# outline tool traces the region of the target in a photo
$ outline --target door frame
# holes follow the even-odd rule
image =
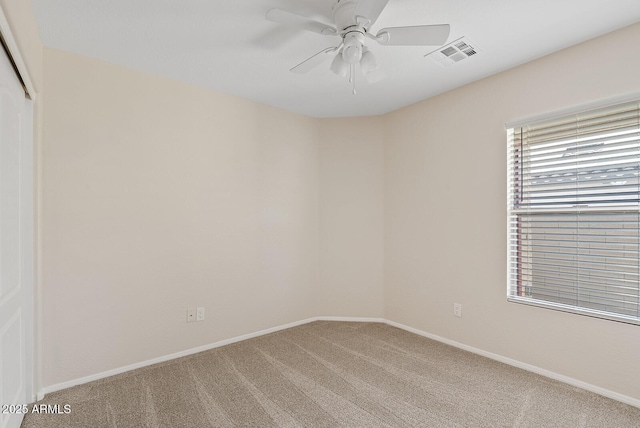
[[[41,275],[40,238],[41,228],[39,227],[41,206],[39,157],[40,145],[37,131],[40,127],[34,125],[39,122],[35,107],[38,102],[35,88],[27,67],[2,6],[0,6],[0,33],[1,41],[18,78],[23,85],[25,92],[25,102],[23,110],[28,113],[21,117],[26,118],[21,125],[21,133],[29,143],[21,152],[21,156],[25,156],[29,159],[21,165],[21,183],[24,183],[25,191],[32,196],[31,200],[21,201],[21,211],[25,210],[30,224],[28,228],[27,238],[32,244],[27,253],[27,260],[30,265],[31,280],[29,286],[24,288],[21,297],[25,311],[23,320],[27,337],[25,344],[25,354],[27,366],[27,371],[25,388],[28,399],[32,402],[43,398],[41,379],[41,304],[40,281]]]

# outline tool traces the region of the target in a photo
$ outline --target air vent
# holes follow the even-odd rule
[[[469,58],[478,54],[479,50],[476,44],[471,42],[467,38],[462,37],[436,50],[425,55],[425,57],[431,58],[435,62],[444,67],[446,67]]]

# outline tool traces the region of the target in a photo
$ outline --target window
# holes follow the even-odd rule
[[[508,300],[636,324],[640,323],[640,102],[635,101],[545,120],[508,127]]]

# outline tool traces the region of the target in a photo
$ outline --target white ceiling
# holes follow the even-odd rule
[[[314,117],[357,116],[383,114],[589,39],[640,21],[640,0],[391,0],[372,30],[395,26],[450,23],[451,27],[450,41],[465,36],[483,51],[479,54],[445,69],[424,56],[435,47],[391,47],[368,43],[387,75],[386,80],[368,86],[362,79],[355,97],[347,80],[329,72],[327,62],[305,75],[292,74],[289,69],[324,48],[337,45],[340,37],[320,35],[293,29],[264,20],[264,14],[275,6],[331,24],[332,0],[31,0],[44,45],[96,58],[198,85]]]

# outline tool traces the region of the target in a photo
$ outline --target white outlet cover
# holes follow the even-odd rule
[[[203,307],[199,307],[201,308],[197,308],[197,321],[203,321],[205,318],[205,308]]]
[[[462,305],[458,303],[454,303],[454,316],[461,317],[462,307]]]

